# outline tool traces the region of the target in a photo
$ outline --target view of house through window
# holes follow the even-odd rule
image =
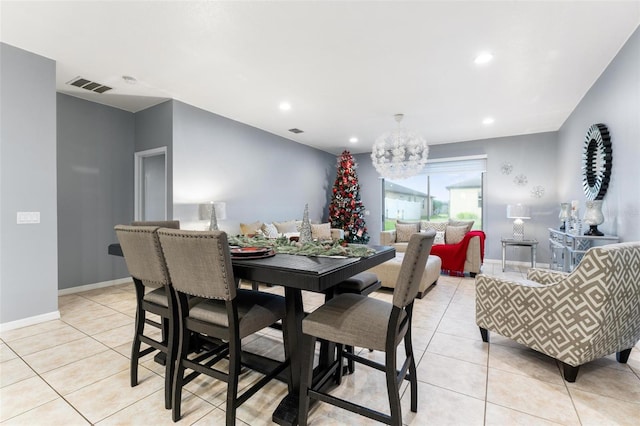
[[[449,218],[454,219],[474,220],[473,229],[482,230],[482,212],[483,202],[482,198],[483,176],[486,169],[486,158],[468,158],[466,159],[450,159],[429,163],[424,174],[401,180],[384,179],[384,204],[383,209],[385,230],[395,229],[395,225],[398,220],[413,221],[423,220],[436,221],[448,221]]]

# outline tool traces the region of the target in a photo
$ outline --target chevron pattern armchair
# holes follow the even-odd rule
[[[538,269],[530,269],[526,280],[510,280],[479,274],[476,279],[476,322],[479,327],[483,341],[489,342],[489,331],[495,332],[563,362],[564,379],[569,382],[575,382],[580,365],[616,352],[618,362],[626,363],[632,348],[640,339],[640,242],[630,242],[590,248],[575,270],[569,274],[561,272]]]

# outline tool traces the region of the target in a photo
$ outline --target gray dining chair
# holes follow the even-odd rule
[[[126,264],[133,281],[136,292],[136,306],[135,329],[131,352],[130,367],[130,381],[132,388],[138,384],[138,366],[140,358],[155,351],[159,351],[165,355],[165,408],[171,408],[171,382],[173,375],[175,352],[177,345],[175,330],[176,307],[175,298],[170,288],[169,277],[157,234],[158,226],[140,226],[116,225],[115,231],[121,246]],[[162,330],[162,340],[158,340],[145,331],[145,324]],[[160,323],[147,317],[148,312],[157,315],[162,319]],[[145,349],[141,350],[142,342],[150,346]]]
[[[410,384],[411,400],[411,411],[417,412],[417,385],[416,368],[411,339],[411,327],[413,304],[418,291],[432,244],[435,237],[435,231],[411,235],[393,295],[392,303],[358,294],[342,294],[330,300],[303,319],[302,370],[299,404],[299,424],[303,426],[307,425],[310,402],[312,399],[333,405],[387,424],[402,425],[402,419],[399,390],[400,383],[404,380],[408,380]],[[339,355],[329,370],[342,369],[342,358],[350,359],[381,371],[385,372],[390,410],[390,415],[375,410],[331,395],[322,390],[331,378],[332,374],[326,374],[314,383],[313,376],[313,364],[316,339],[322,339],[337,344]],[[385,352],[385,363],[381,364],[353,354],[346,349],[347,345],[369,348]],[[404,340],[406,359],[399,371],[397,368],[396,348]]]
[[[161,229],[158,233],[168,269],[169,275],[178,303],[178,348],[172,395],[172,419],[177,422],[181,417],[181,398],[183,386],[199,375],[204,374],[227,383],[226,414],[226,425],[235,425],[236,409],[270,381],[284,371],[290,364],[288,356],[262,377],[238,395],[238,385],[241,366],[241,340],[246,337],[269,326],[285,317],[286,308],[284,297],[268,293],[236,288],[227,237],[223,231],[192,231]],[[193,333],[206,342],[207,350],[193,358],[189,356],[189,344]],[[188,302],[188,296],[198,296],[205,300],[191,307]],[[228,358],[228,372],[221,370],[218,362]],[[285,328],[284,343],[286,349],[287,337]],[[186,369],[193,370],[185,376]]]

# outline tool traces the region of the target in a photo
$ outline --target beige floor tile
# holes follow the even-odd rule
[[[145,426],[150,425],[158,426],[165,425],[169,426],[175,424],[172,420],[172,413],[170,409],[165,409],[164,402],[164,391],[160,390],[140,400],[97,423],[98,426],[135,425]],[[183,394],[181,410],[181,418],[180,423],[189,425],[202,418],[215,409],[215,407],[194,395],[187,392]]]
[[[451,318],[447,318],[447,320],[441,321],[436,331],[443,333],[466,338],[478,341],[482,341],[479,329],[475,322],[476,321],[463,320]]]
[[[85,419],[71,406],[61,398],[56,399],[30,410],[20,415],[14,417],[1,424],[5,425],[18,426],[18,425],[31,426],[44,424],[51,425],[79,426],[91,424]]]
[[[19,358],[15,358],[10,360],[0,363],[0,387],[4,387],[36,375],[32,368]]]
[[[4,342],[9,343],[13,341],[55,331],[68,327],[65,323],[59,320],[53,320],[12,330],[4,331],[0,334],[0,336]]]
[[[576,389],[630,402],[640,402],[640,380],[637,375],[630,371],[623,371],[613,368],[609,368],[600,364],[588,363],[581,366],[575,383],[566,383],[570,390]]]
[[[425,383],[419,382],[418,387],[418,409],[416,413],[410,411],[410,392],[406,392],[402,399],[403,424],[419,426],[426,425],[461,425],[470,426],[483,424],[484,412],[484,400],[475,398]]]
[[[58,299],[58,304],[59,308],[61,308],[69,305],[78,303],[85,299],[81,296],[77,294],[69,294],[67,295],[59,296]]]
[[[55,390],[63,396],[108,377],[123,371],[129,371],[129,360],[120,354],[112,350],[106,348],[101,352],[47,372],[42,375],[43,379],[47,381]]]
[[[83,296],[95,302],[99,303],[103,305],[110,305],[114,303],[127,300],[135,300],[135,295],[129,292],[117,290],[110,290],[109,288],[99,289],[104,291],[92,293],[94,294],[83,293]]]
[[[114,348],[118,346],[123,345],[127,343],[131,344],[135,330],[132,324],[121,326],[104,332],[93,335],[94,338],[109,347]]]
[[[1,343],[0,346],[0,363],[14,359],[18,357],[16,353],[12,351],[10,347],[3,343]]]
[[[523,346],[511,347],[494,344],[490,344],[489,355],[489,367],[510,372],[515,374],[519,374],[527,377],[552,383],[559,385],[563,385],[564,381],[558,366],[556,360],[545,355]]]
[[[556,423],[545,419],[528,414],[490,403],[486,404],[485,426],[503,426],[508,425],[531,426],[547,426],[558,425],[561,423]]]
[[[217,408],[215,408],[205,416],[192,425],[195,426],[216,426],[225,424],[226,414],[224,410]],[[248,425],[240,419],[236,419],[236,425],[239,426]]]
[[[640,399],[633,402],[623,401],[619,399],[608,398],[588,392],[584,392],[576,389],[571,389],[570,392],[581,422],[583,426],[596,425],[638,425],[640,422]],[[622,386],[619,390],[623,394],[626,390]]]
[[[84,338],[87,336],[73,327],[66,325],[55,329],[48,332],[26,337],[8,342],[8,344],[12,350],[22,357],[47,349],[66,344],[72,341]]]
[[[346,425],[353,426],[379,426],[381,423],[365,417],[331,405],[323,403],[316,403],[310,410],[308,420],[308,426],[342,426]]]
[[[81,412],[92,423],[96,423],[112,415],[134,403],[164,388],[164,380],[155,374],[141,367],[139,371],[139,385],[130,388],[130,380],[129,371],[124,371],[94,383],[79,390],[66,395],[67,401]]]
[[[36,376],[15,383],[4,387],[0,389],[0,423],[13,417],[45,404],[58,398],[58,394],[40,378]]]
[[[485,366],[487,365],[488,355],[488,344],[481,341],[473,340],[462,337],[436,332],[428,346],[427,351],[433,353]]]
[[[122,326],[129,325],[133,331],[134,323],[134,318],[131,317],[119,312],[114,312],[113,314],[84,320],[66,320],[67,323],[90,336],[110,330]]]
[[[116,311],[108,307],[87,299],[84,299],[84,301],[73,306],[60,307],[61,320],[75,323],[83,321],[86,321],[114,314]]]
[[[109,308],[126,315],[132,318],[135,318],[137,306],[137,303],[134,296],[134,298],[125,300],[121,300],[117,302],[108,305]]]
[[[103,351],[107,350],[107,347],[92,338],[83,335],[84,337],[65,344],[60,345],[31,354],[24,356],[24,360],[30,364],[38,373],[43,373],[58,368]]]
[[[538,380],[496,369],[490,368],[488,376],[487,397],[488,402],[566,425],[578,425],[579,421],[566,387]]]
[[[236,417],[244,422],[253,426],[264,425],[272,425],[272,415],[280,402],[288,393],[287,384],[280,382],[276,380],[272,380],[236,410]],[[220,408],[225,408],[225,405],[221,405]]]
[[[486,366],[484,366],[439,355],[430,353],[427,350],[417,366],[417,371],[418,381],[431,384],[476,398],[481,399],[485,398],[487,372]]]

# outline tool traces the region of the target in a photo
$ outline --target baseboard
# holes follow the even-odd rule
[[[0,332],[2,332],[24,327],[33,325],[48,321],[60,319],[60,312],[56,310],[56,311],[44,314],[38,315],[9,322],[0,324]]]
[[[531,268],[531,261],[524,261],[506,260],[507,264],[510,265],[522,266]],[[485,258],[483,262],[485,264],[497,264],[501,265],[503,260],[499,259],[489,259]],[[536,268],[549,269],[550,265],[548,263],[544,263],[536,262]]]
[[[132,279],[129,277],[124,278],[106,281],[90,284],[68,288],[59,290],[58,293],[59,296],[67,295],[86,291],[95,289],[108,287],[121,284],[132,282]]]

